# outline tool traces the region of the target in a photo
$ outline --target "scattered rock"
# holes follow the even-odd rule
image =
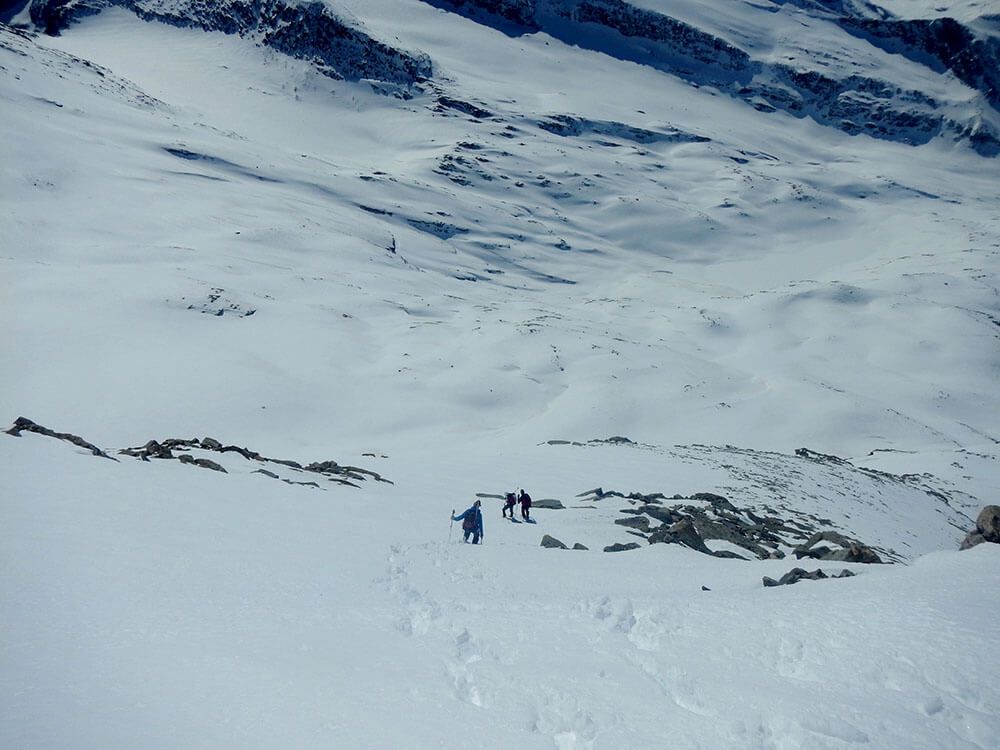
[[[840,578],[853,577],[854,573],[846,569],[835,575],[829,576],[820,569],[810,572],[800,568],[795,568],[785,574],[777,581],[769,577],[762,577],[764,587],[772,587],[782,585],[790,585],[804,579],[813,580],[817,580],[829,578]]]
[[[621,544],[617,543],[604,547],[604,552],[614,552],[627,551],[640,548],[640,545],[636,543]]]
[[[201,458],[196,458],[188,454],[181,454],[178,458],[181,463],[188,464],[192,464],[204,468],[224,473],[228,473],[225,468],[216,462],[209,459]]]
[[[547,534],[542,537],[541,544],[542,547],[564,549],[568,549],[568,547],[561,541]]]
[[[706,586],[702,585],[701,588],[702,591],[711,591],[711,589]]]
[[[539,508],[544,509],[566,509],[562,502],[557,499],[545,498],[546,499],[532,500],[532,508],[535,509]]]
[[[575,550],[582,550],[586,551],[590,549],[581,543],[578,542],[573,545],[572,549]]]

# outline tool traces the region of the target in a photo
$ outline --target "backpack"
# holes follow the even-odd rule
[[[463,530],[473,530],[476,526],[476,516],[475,509],[473,509],[468,512],[463,521],[462,526]]]

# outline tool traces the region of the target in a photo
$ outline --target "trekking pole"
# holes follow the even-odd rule
[[[449,528],[448,542],[450,545],[450,542],[452,534],[452,530],[454,522],[454,517],[455,509],[453,509],[451,513],[451,522]]]

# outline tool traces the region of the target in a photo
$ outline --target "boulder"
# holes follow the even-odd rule
[[[563,549],[568,549],[568,547],[561,541],[547,534],[542,537],[541,543],[541,547]]]
[[[1000,543],[1000,506],[990,505],[984,507],[977,517],[976,524],[976,529],[970,532],[961,543],[960,549],[965,550],[985,542]]]
[[[977,530],[983,537],[985,541],[993,543],[1000,543],[1000,506],[996,505],[989,505],[982,510],[977,518]]]
[[[578,542],[573,545],[572,549],[575,550],[582,550],[587,551],[590,549],[589,548],[582,544]]]

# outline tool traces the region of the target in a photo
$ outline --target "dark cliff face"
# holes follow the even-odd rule
[[[1000,152],[1000,136],[984,117],[951,115],[931,97],[880,78],[876,70],[862,75],[838,76],[825,68],[809,69],[755,59],[737,44],[678,19],[619,0],[423,0],[514,35],[542,31],[564,42],[655,68],[700,86],[707,85],[740,99],[762,112],[781,111],[851,133],[918,145],[944,133],[970,144],[978,153],[992,157]],[[250,37],[284,54],[312,61],[324,74],[349,80],[374,79],[407,89],[433,76],[432,63],[426,55],[402,51],[377,40],[336,17],[320,2],[300,4],[292,0],[177,0],[171,3],[150,3],[143,0],[32,0],[31,20],[47,33],[57,34],[77,19],[113,5],[125,7],[144,19]],[[823,18],[846,33],[942,73],[947,71],[982,95],[984,108],[1000,109],[1000,38],[984,36],[952,19],[900,20],[865,0],[775,0]]]
[[[34,0],[30,9],[32,21],[47,34],[58,34],[80,18],[97,13],[112,5],[127,8],[146,21],[156,21],[183,27],[194,27],[233,35],[252,36],[264,45],[290,56],[315,62],[320,70],[331,77],[352,80],[373,79],[403,86],[411,86],[431,77],[433,72],[431,61],[426,55],[408,53],[380,42],[336,17],[320,2],[301,4],[279,0],[180,0],[170,5],[147,4],[139,0]]]
[[[677,19],[618,0],[426,0],[437,7],[447,7],[486,24],[491,15],[505,24],[520,24],[525,32],[540,30],[562,41],[656,68],[699,85],[710,85],[744,100],[762,112],[782,111],[851,133],[919,145],[943,133],[967,142],[979,153],[990,157],[1000,153],[1000,137],[986,122],[958,122],[943,114],[937,101],[920,91],[906,90],[873,74],[838,77],[830,73],[755,60],[737,45]],[[843,31],[940,72],[950,71],[961,81],[981,93],[988,104],[996,108],[1000,99],[1000,39],[980,36],[952,19],[910,21],[897,19],[883,9],[864,0],[774,0],[779,4],[794,5],[837,24]],[[642,45],[642,54],[633,52],[636,43]]]
[[[949,70],[961,81],[982,93],[994,108],[1000,109],[1000,39],[993,37],[978,37],[968,28],[951,18],[905,20],[882,20],[843,18],[838,23],[850,32],[867,39],[875,45],[941,71]]]

